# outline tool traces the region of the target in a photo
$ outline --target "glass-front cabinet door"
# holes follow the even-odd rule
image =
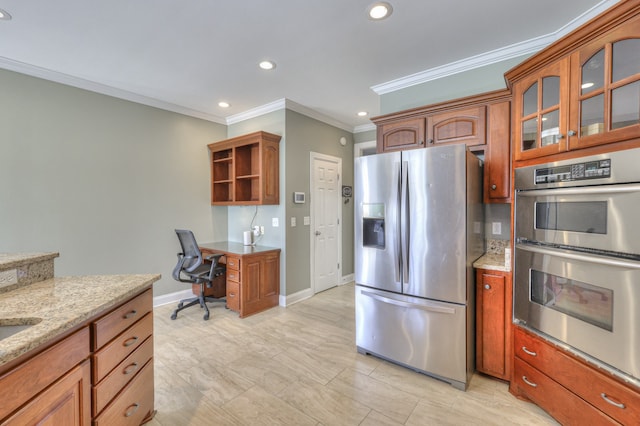
[[[516,83],[513,88],[514,97],[515,133],[515,152],[516,160],[522,160],[557,153],[566,150],[567,114],[569,63],[568,59],[563,59]]]
[[[571,101],[569,149],[574,149],[637,138],[640,133],[640,20],[634,20],[633,25],[628,25],[585,47],[571,56]]]

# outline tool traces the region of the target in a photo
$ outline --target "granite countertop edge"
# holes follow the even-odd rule
[[[160,278],[160,274],[131,274],[129,275],[108,275],[57,277],[20,287],[8,292],[0,294],[0,324],[11,325],[22,325],[35,324],[29,328],[0,341],[0,367],[5,364],[49,342],[54,341],[57,337],[118,305],[149,287]]]
[[[473,264],[473,268],[507,272],[511,272],[511,266],[505,261],[505,257],[504,253],[496,254],[498,253],[486,253],[475,261]]]
[[[15,269],[21,266],[35,263],[50,260],[59,257],[59,252],[43,252],[41,253],[0,253],[0,271]]]

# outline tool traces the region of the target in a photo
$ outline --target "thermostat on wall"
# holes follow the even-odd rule
[[[303,192],[294,192],[294,196],[293,199],[294,203],[300,204],[304,204],[305,202],[305,193]]]

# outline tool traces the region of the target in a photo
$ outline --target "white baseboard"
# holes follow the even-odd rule
[[[349,283],[354,281],[355,277],[353,273],[348,275],[342,276],[340,285],[348,284]]]
[[[153,306],[155,307],[177,302],[182,299],[188,298],[193,296],[191,289],[187,289],[180,291],[166,294],[154,297],[153,300]],[[309,298],[313,296],[313,292],[311,288],[308,288],[288,296],[282,295],[279,296],[279,305],[285,307]],[[347,284],[354,281],[354,274],[349,274],[341,278],[339,285]]]
[[[177,303],[179,300],[195,296],[190,288],[189,289],[157,296],[153,298],[153,306],[156,307],[172,303]]]
[[[310,288],[303,290],[288,296],[280,295],[279,304],[284,307],[289,306],[296,303],[309,298],[313,296],[312,288]]]

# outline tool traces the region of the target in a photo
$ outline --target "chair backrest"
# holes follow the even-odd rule
[[[203,258],[193,233],[189,230],[183,230],[175,229],[176,233],[182,248],[182,252],[187,259],[183,262],[182,269],[186,272],[192,272],[203,263]]]

